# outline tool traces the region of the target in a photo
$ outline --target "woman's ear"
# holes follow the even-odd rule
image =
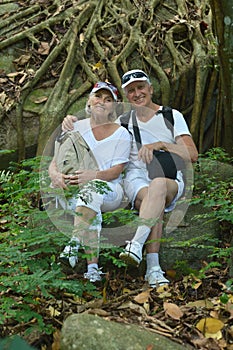
[[[88,100],[85,107],[85,111],[89,116],[91,113],[91,107],[90,100]]]
[[[91,102],[94,96],[95,96],[94,94],[90,94],[88,99],[86,103],[85,109],[86,113],[90,115],[91,113],[91,107],[92,103]]]

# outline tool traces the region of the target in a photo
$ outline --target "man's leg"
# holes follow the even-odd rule
[[[147,271],[147,278],[151,270],[152,267],[161,271],[162,275],[161,280],[168,282],[164,277],[159,265],[159,259],[158,254],[160,245],[159,241],[162,235],[162,229],[163,227],[162,222],[165,206],[169,205],[177,192],[177,185],[175,181],[162,178],[155,178],[150,184],[148,188],[144,188],[140,190],[135,201],[135,205],[139,210],[139,217],[145,221],[145,225],[139,226],[131,242],[129,242],[124,252],[119,255],[123,260],[139,264],[142,257],[142,248],[146,241],[147,257],[147,262],[148,266]],[[154,224],[149,222],[149,221],[153,220]]]

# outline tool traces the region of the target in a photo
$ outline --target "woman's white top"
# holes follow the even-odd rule
[[[120,127],[111,135],[101,140],[97,140],[94,135],[90,123],[90,118],[86,118],[78,121],[74,123],[74,131],[79,131],[82,136],[90,148],[96,160],[100,170],[106,170],[116,165],[124,163],[128,164],[130,152],[131,146],[131,137],[128,131],[124,127]],[[117,182],[121,181],[122,176],[120,175],[118,179],[113,180],[113,182]]]

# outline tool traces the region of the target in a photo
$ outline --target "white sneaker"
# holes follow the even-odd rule
[[[159,266],[158,267],[154,267],[145,275],[145,279],[149,284],[150,286],[154,288],[154,287],[158,287],[163,285],[171,283],[164,277],[164,270],[163,272]]]
[[[95,283],[93,282],[101,281],[102,279],[101,275],[105,274],[100,270],[102,269],[92,269],[91,271],[84,273],[84,278],[90,280],[88,281]]]
[[[80,242],[78,238],[74,237],[69,241],[69,242],[67,246],[66,245],[63,251],[60,255],[60,259],[64,260],[69,262],[70,265],[73,269],[75,267],[78,261],[78,251],[80,246]]]
[[[136,241],[128,241],[128,243],[126,246],[124,251],[120,253],[119,258],[128,264],[130,264],[138,266],[140,263],[142,259],[142,248],[141,244]]]

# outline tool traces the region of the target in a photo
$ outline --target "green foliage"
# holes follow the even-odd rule
[[[63,293],[69,293],[73,295],[82,296],[86,293],[96,297],[100,296],[92,283],[69,279],[64,273],[58,261],[59,253],[67,242],[67,236],[56,229],[49,219],[46,212],[38,210],[38,201],[40,192],[41,180],[39,171],[41,158],[27,159],[19,164],[12,163],[10,167],[5,171],[0,172],[0,214],[1,218],[0,225],[1,234],[0,241],[0,326],[4,325],[6,330],[8,323],[14,322],[18,324],[28,322],[29,328],[33,326],[47,333],[52,333],[53,319],[47,320],[40,314],[39,307],[41,301],[48,301],[62,299]],[[232,215],[233,211],[232,204],[232,178],[225,181],[216,181],[213,173],[213,177],[196,173],[205,190],[196,193],[191,203],[201,203],[212,210],[206,216],[206,220],[217,220],[232,225],[233,221]],[[117,223],[123,225],[138,225],[140,220],[134,211],[120,208],[112,213],[104,213],[104,223],[111,226]],[[213,261],[198,273],[204,278],[206,270],[220,264],[222,260],[227,260],[232,252],[232,248],[220,247],[216,241],[211,245],[208,237],[208,248]],[[120,248],[107,248],[103,247],[100,259],[111,261],[117,268],[125,265],[117,258]],[[232,160],[227,157],[223,151],[214,149],[205,156],[215,160],[225,159],[229,164]],[[204,240],[200,244],[198,240],[191,240],[183,243],[182,248],[187,249],[191,247],[202,248]],[[177,265],[188,273],[194,273],[182,262],[177,262]],[[102,191],[106,190],[98,181],[97,186]]]
[[[219,147],[216,147],[209,149],[203,156],[208,158],[212,160],[217,160],[224,163],[229,163],[229,162],[233,164],[233,160],[227,153],[223,148]]]
[[[40,159],[34,159],[26,160],[19,164],[12,164],[7,172],[2,172],[0,178],[1,231],[0,246],[0,324],[7,326],[8,322],[27,323],[47,333],[52,333],[52,319],[47,324],[40,314],[38,306],[41,300],[56,300],[65,292],[80,296],[87,292],[96,296],[96,289],[93,284],[75,280],[69,280],[63,272],[57,259],[60,252],[67,242],[67,237],[56,230],[49,220],[45,211],[39,211],[38,207],[38,203],[40,184],[38,171]]]
[[[217,180],[218,174],[212,171],[212,176],[210,171],[203,174],[196,171],[196,177],[195,182],[197,189],[199,184],[201,184],[201,187],[205,189],[197,193],[192,199],[192,204],[201,203],[206,207],[211,208],[210,214],[208,215],[210,219],[215,219],[221,222],[226,222],[232,225],[233,223],[233,171],[232,176],[228,177],[225,181]],[[222,163],[233,164],[233,159],[229,157],[223,149],[219,148],[213,148],[200,157],[207,158],[210,162],[209,161],[210,170],[214,160]]]
[[[113,212],[107,212],[103,213],[103,220],[105,224],[109,225],[116,222],[117,221],[118,223],[125,224],[132,223],[132,221],[135,221],[137,212],[136,211],[122,208],[118,208],[120,209],[117,209]]]
[[[223,181],[219,179],[219,174],[217,170],[221,171],[221,164],[225,163],[233,165],[233,159],[221,148],[214,148],[207,151],[204,155],[200,155],[200,159],[206,159],[205,163],[206,171],[202,172],[197,170],[195,173],[195,194],[191,201],[193,205],[200,203],[205,207],[210,209],[208,213],[196,215],[194,219],[197,220],[203,218],[207,221],[215,220],[219,222],[221,230],[220,237],[222,236],[222,240],[219,240],[219,242],[213,241],[213,245],[205,246],[210,252],[209,257],[212,261],[203,269],[200,272],[204,277],[207,270],[220,265],[223,262],[229,261],[232,255],[232,247],[229,247],[230,240],[227,242],[223,242],[224,232],[228,239],[232,239],[229,234],[232,230],[233,226],[233,170],[231,176],[228,177]],[[201,248],[201,245],[197,244],[194,242],[186,242],[193,247]],[[201,238],[204,239],[205,235]]]
[[[0,153],[1,155],[13,153],[16,151],[14,150],[10,150],[2,149],[4,150],[0,150]]]
[[[101,250],[101,258],[103,262],[104,258],[106,261],[110,262],[110,261],[116,266],[119,268],[127,266],[126,265],[126,263],[121,260],[117,257],[115,256],[119,255],[120,251],[121,253],[123,249],[118,247],[110,247],[112,248],[105,249],[104,248],[102,252]]]

